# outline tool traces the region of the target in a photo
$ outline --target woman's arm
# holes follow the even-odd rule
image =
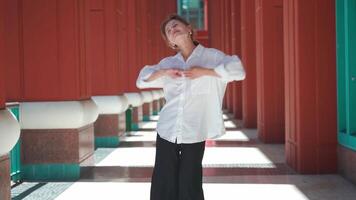
[[[154,65],[150,66],[148,65],[141,69],[141,70],[138,77],[136,82],[136,86],[141,89],[146,88],[161,88],[163,87],[163,83],[162,76],[159,76],[160,69],[159,65]],[[154,74],[153,78],[150,77]],[[147,80],[150,79],[150,81]]]
[[[222,52],[221,51],[217,51],[215,56],[216,66],[213,70],[218,74],[223,81],[229,82],[233,81],[237,81],[245,79],[246,74],[242,63],[239,58],[235,55],[232,56],[226,55]]]
[[[182,76],[182,71],[178,69],[170,68],[172,69],[161,69],[153,73],[150,77],[145,80],[146,81],[148,82],[153,81],[164,76],[168,76],[172,78],[177,78]]]
[[[146,66],[141,70],[137,80],[136,82],[136,86],[141,89],[146,88],[163,88],[163,79],[161,79],[165,76],[168,76],[172,78],[176,78],[182,76],[181,70],[172,68],[170,69],[160,69],[159,65],[155,65],[153,66]]]

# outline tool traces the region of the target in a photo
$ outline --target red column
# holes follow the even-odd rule
[[[242,85],[242,96],[243,100],[242,103],[243,123],[244,127],[249,128],[257,128],[257,106],[256,75],[256,50],[255,15],[255,1],[247,0],[241,0],[241,58],[247,75]]]
[[[280,143],[284,142],[284,82],[283,55],[283,4],[282,0],[256,0],[256,35],[257,81],[258,129],[259,137],[262,141],[272,143]]]
[[[118,122],[124,121],[125,124],[125,102],[121,101],[123,97],[118,95],[123,93],[124,89],[121,85],[119,60],[121,59],[119,52],[122,51],[119,47],[120,32],[118,24],[120,12],[118,8],[120,2],[116,0],[91,0],[89,7],[89,19],[90,23],[89,27],[87,50],[89,53],[88,60],[88,64],[92,71],[92,90],[93,98],[100,111],[98,118],[94,124],[94,134],[96,142],[96,147],[114,147],[118,144],[119,138],[126,131],[126,125]],[[99,142],[104,140],[113,142],[109,145],[109,142]],[[118,109],[118,107],[123,107],[124,109]]]
[[[223,13],[224,13],[222,9],[223,7],[222,1],[215,0],[211,0],[210,2],[209,0],[208,11],[209,39],[209,45],[210,47],[218,49],[224,51],[224,30]],[[223,108],[226,109],[228,108],[228,87],[223,100]]]
[[[224,32],[223,30],[224,35],[224,39],[223,44],[224,48],[221,50],[223,51],[227,54],[232,54],[232,36],[231,31],[232,33],[231,26],[231,17],[232,12],[231,7],[231,1],[229,0],[224,0],[222,1],[221,1],[223,8],[221,11],[223,15],[223,19],[221,23],[224,25]],[[233,114],[234,101],[235,99],[234,94],[235,86],[232,82],[231,84],[228,84],[227,89],[226,95],[227,101],[228,111]]]
[[[288,164],[300,173],[335,173],[337,168],[336,151],[337,144],[336,91],[336,75],[335,19],[335,0],[320,0],[316,1],[300,0],[285,0],[284,15],[285,61],[285,73],[286,85],[285,89],[286,105],[286,154]]]
[[[221,6],[220,1],[215,0],[211,0],[210,2],[209,0],[208,11],[208,15],[209,21],[208,19],[209,27],[209,46],[213,48],[222,49],[222,32],[221,13],[220,8]]]
[[[138,73],[139,66],[138,68],[137,54],[136,54],[138,49],[137,46],[138,43],[137,38],[137,26],[136,22],[137,18],[137,14],[136,8],[137,4],[136,0],[132,0],[134,1],[128,1],[128,9],[127,7],[128,16],[127,20],[128,20],[127,24],[128,30],[128,42],[129,42],[127,47],[128,57],[128,65],[126,66],[128,69],[128,77],[127,75],[128,86],[127,90],[130,92],[134,92],[138,91],[137,87],[136,86],[135,81],[139,72]]]
[[[232,46],[231,53],[237,55],[241,58],[241,8],[241,4],[240,0],[232,0],[231,3],[231,34],[231,42]],[[233,86],[233,111],[235,118],[240,119],[242,119],[242,83],[240,82],[234,82],[230,84],[234,85]]]
[[[228,0],[219,1],[215,0],[216,1],[209,1],[208,11],[209,10],[208,16],[209,18],[209,35],[210,47],[216,48],[228,54],[236,54],[240,56],[241,49],[240,26],[241,28],[240,19],[240,1],[236,1]],[[236,117],[236,118],[241,119],[242,117],[242,88],[241,83],[233,83],[228,84],[225,95],[223,104],[223,108],[226,109]]]
[[[116,95],[122,92],[119,87],[120,83],[119,82],[119,59],[118,24],[117,20],[118,20],[115,0],[91,0],[89,13],[90,17],[90,24],[89,28],[90,34],[88,34],[89,39],[88,48],[89,55],[88,58],[88,63],[93,72],[92,75],[92,95]]]
[[[126,19],[129,32],[127,33],[127,37],[124,42],[128,42],[128,47],[129,51],[125,54],[131,59],[137,59],[127,66],[126,67],[129,75],[126,78],[129,83],[128,84],[129,92],[137,92],[138,90],[135,84],[139,72],[144,65],[151,64],[156,64],[163,58],[173,54],[174,52],[165,43],[160,32],[160,24],[169,14],[176,13],[176,1],[172,0],[160,0],[153,3],[146,0],[138,0],[134,1],[129,1],[128,6],[129,15]],[[132,18],[130,13],[135,14]],[[135,43],[131,41],[135,39]]]
[[[0,109],[3,109],[5,106],[5,80],[4,82],[5,74],[4,76],[5,70],[4,61],[5,47],[4,42],[5,44],[4,31],[4,16],[5,18],[4,11],[4,0],[0,0]]]
[[[3,113],[8,112],[4,109],[5,107],[5,73],[5,69],[4,71],[5,65],[4,58],[5,52],[5,41],[4,32],[5,20],[4,22],[5,17],[4,13],[5,13],[4,0],[0,0],[0,111],[1,119],[0,123],[3,122],[8,123],[9,120],[4,117]],[[1,147],[0,162],[0,199],[7,200],[11,200],[11,193],[10,166],[10,162],[8,154],[3,155],[3,147]],[[7,141],[7,134],[12,133],[8,130],[4,130],[0,130],[0,140]],[[3,124],[0,124],[1,127],[4,127]]]
[[[128,89],[128,83],[127,79],[128,69],[128,64],[127,47],[129,43],[128,39],[127,22],[128,15],[127,12],[127,1],[123,0],[118,0],[117,3],[117,8],[118,16],[117,20],[118,26],[118,48],[120,49],[118,53],[119,57],[119,85],[120,91],[124,91]]]
[[[219,11],[221,16],[221,21],[219,22],[222,26],[221,30],[222,34],[221,49],[218,50],[220,50],[227,54],[231,54],[231,24],[230,20],[231,18],[230,1],[228,0],[217,1],[221,4]],[[228,112],[231,113],[233,112],[233,85],[228,83],[225,94],[226,107]]]

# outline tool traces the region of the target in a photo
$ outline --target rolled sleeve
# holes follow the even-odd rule
[[[246,74],[242,63],[239,58],[235,55],[232,56],[226,55],[221,52],[217,52],[216,57],[217,65],[218,66],[214,68],[214,70],[220,77],[223,81],[229,82],[233,81],[237,81],[245,79]]]
[[[152,74],[160,69],[159,65],[146,65],[140,72],[136,82],[136,86],[141,89],[146,88],[162,88],[163,86],[163,77],[157,79],[152,81],[147,81],[147,80]]]

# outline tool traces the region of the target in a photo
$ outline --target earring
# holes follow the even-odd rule
[[[174,48],[174,50],[178,48],[179,47],[175,44],[171,44],[173,45],[170,45],[173,50]]]

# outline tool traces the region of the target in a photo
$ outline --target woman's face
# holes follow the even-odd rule
[[[179,38],[181,38],[181,36],[189,36],[189,32],[191,32],[191,30],[189,24],[188,26],[177,20],[172,19],[174,20],[169,21],[166,26],[165,28],[165,32],[168,40],[171,44],[175,45],[175,44],[179,43]]]

